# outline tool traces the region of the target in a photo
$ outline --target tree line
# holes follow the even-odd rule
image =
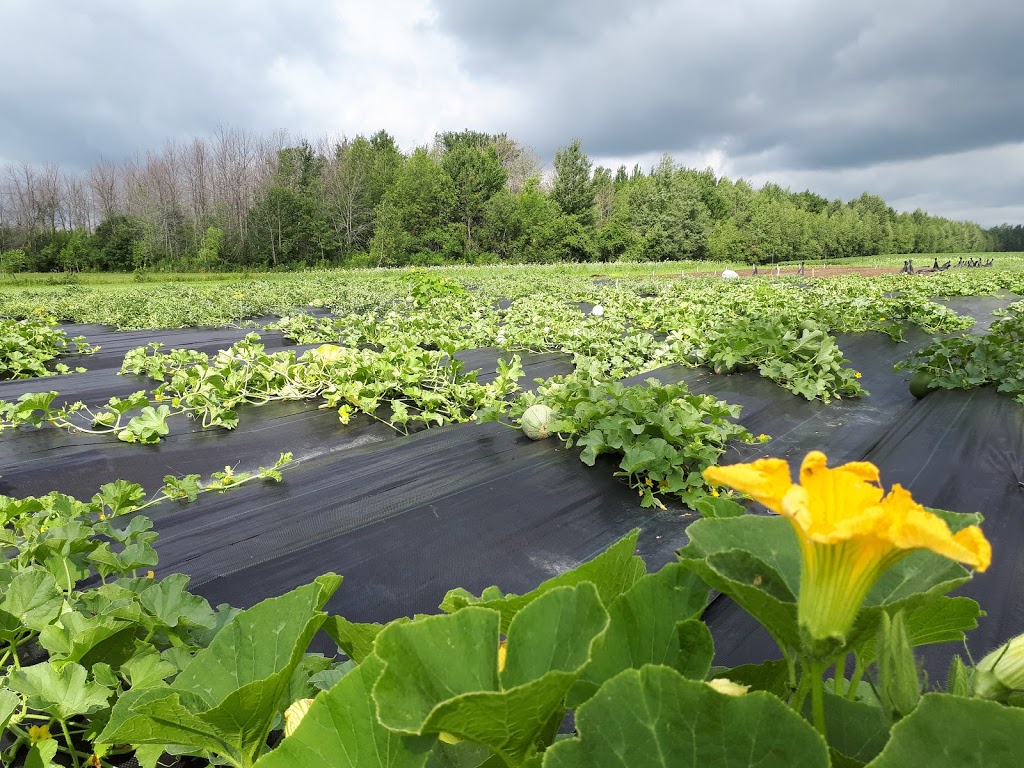
[[[794,193],[770,183],[757,190],[745,182],[678,165],[667,154],[654,169],[595,167],[577,139],[555,152],[551,177],[543,177],[541,161],[531,150],[505,135],[468,131],[439,133],[432,144],[404,153],[385,130],[368,137],[292,141],[281,132],[266,139],[241,130],[221,129],[208,139],[166,144],[162,151],[122,163],[99,161],[83,173],[66,173],[57,166],[9,165],[0,170],[0,271],[291,269],[328,266],[392,266],[467,263],[709,259],[740,263],[829,259],[880,254],[1024,250],[1022,228],[1005,225],[985,231],[975,223],[948,220],[919,211],[897,213],[880,197],[866,193],[851,201],[831,200],[810,191]]]

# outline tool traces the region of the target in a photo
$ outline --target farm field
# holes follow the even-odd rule
[[[1018,687],[986,654],[1024,631],[1024,507],[1024,256],[986,253],[997,266],[908,275],[720,279],[691,275],[731,265],[686,264],[434,269],[219,276],[209,280],[96,282],[88,275],[62,286],[26,278],[0,294],[0,490],[9,558],[0,571],[0,647],[9,685],[0,695],[8,756],[35,754],[50,740],[65,765],[175,756],[184,766],[213,757],[232,765],[299,765],[324,751],[385,743],[409,765],[594,765],[602,732],[631,744],[612,724],[621,711],[657,699],[711,696],[702,680],[725,677],[751,690],[722,708],[733,728],[770,716],[791,745],[777,764],[839,764],[883,766],[927,740],[898,720],[996,729]],[[853,604],[853,614],[810,641],[798,542],[760,477],[707,469],[781,458],[794,470],[815,450],[832,466],[870,461],[887,492],[896,482],[947,523],[948,546],[915,543]],[[928,674],[927,689],[958,693],[957,701],[886,689],[913,645]],[[318,695],[302,727],[275,749],[266,748],[289,703]],[[992,565],[964,542],[981,515]],[[859,737],[823,731],[826,717],[861,723]],[[576,712],[577,734],[551,746],[567,709]],[[864,493],[863,470],[829,477]],[[899,269],[905,255],[850,264]],[[247,670],[226,660],[252,656]]]

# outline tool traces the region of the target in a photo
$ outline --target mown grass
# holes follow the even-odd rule
[[[100,290],[157,284],[206,285],[256,279],[274,282],[289,282],[314,272],[321,274],[334,273],[340,277],[371,273],[408,272],[410,267],[394,270],[358,269],[309,270],[300,272],[231,272],[197,273],[143,272],[0,273],[0,288],[10,291],[60,289],[78,285]],[[751,265],[732,262],[686,260],[666,262],[563,263],[544,265],[531,264],[482,266],[462,265],[428,268],[432,270],[456,272],[466,277],[491,275],[518,271],[547,272],[577,276],[632,277],[719,272],[725,269],[748,270]],[[1001,268],[1024,268],[1024,253],[910,254],[889,254],[843,259],[804,262],[806,268],[835,267],[888,267],[899,268],[910,258],[918,268],[930,266],[936,258],[941,264],[950,259],[954,264],[960,259],[994,259],[994,266]],[[784,269],[796,268],[800,262],[777,262]],[[772,268],[773,264],[760,266],[762,271]]]

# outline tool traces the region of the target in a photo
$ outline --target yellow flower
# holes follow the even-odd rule
[[[29,726],[28,731],[30,744],[34,745],[52,738],[48,725],[43,725],[41,726]]]
[[[347,425],[350,421],[351,413],[351,408],[346,404],[340,407],[338,412],[340,421],[343,425]]]
[[[761,443],[766,443],[772,439],[766,434],[762,433],[757,436],[756,440]]]
[[[739,696],[743,695],[749,690],[750,686],[736,683],[726,678],[715,678],[705,682],[710,687],[721,694],[732,696]]]
[[[503,640],[499,642],[498,653],[498,668],[499,672],[503,671],[506,662],[507,652],[507,640]]]
[[[290,736],[298,726],[310,708],[314,700],[311,698],[305,698],[293,702],[286,710],[284,714],[284,737]]]
[[[644,483],[649,487],[653,487],[653,482],[651,478],[647,476],[644,480]]]
[[[991,547],[978,526],[970,526],[953,535],[944,521],[913,500],[909,492],[896,483],[886,496],[879,484],[879,468],[867,462],[855,462],[829,469],[824,453],[810,452],[802,463],[799,484],[792,484],[788,463],[780,459],[766,458],[747,464],[711,467],[703,475],[711,483],[728,485],[747,494],[771,510],[786,517],[793,526],[801,551],[802,569],[798,605],[798,621],[815,641],[833,638],[843,641],[868,593],[881,573],[911,552],[924,548],[984,572],[991,560]]]
[[[879,320],[879,322],[883,322],[887,320],[886,319],[885,317],[880,317]]]
[[[854,374],[854,377],[857,379],[861,379],[862,377],[862,373],[858,371],[857,370]]]
[[[720,493],[717,489],[713,488],[711,490],[711,495],[714,497],[720,497]]]
[[[148,570],[146,574],[146,578],[150,579],[154,579],[155,577],[155,572],[152,570]]]

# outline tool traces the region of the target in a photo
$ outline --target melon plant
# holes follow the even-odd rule
[[[525,435],[533,440],[545,439],[553,435],[549,425],[557,418],[557,414],[551,408],[544,404],[538,403],[528,408],[523,414],[521,421],[521,427]]]

